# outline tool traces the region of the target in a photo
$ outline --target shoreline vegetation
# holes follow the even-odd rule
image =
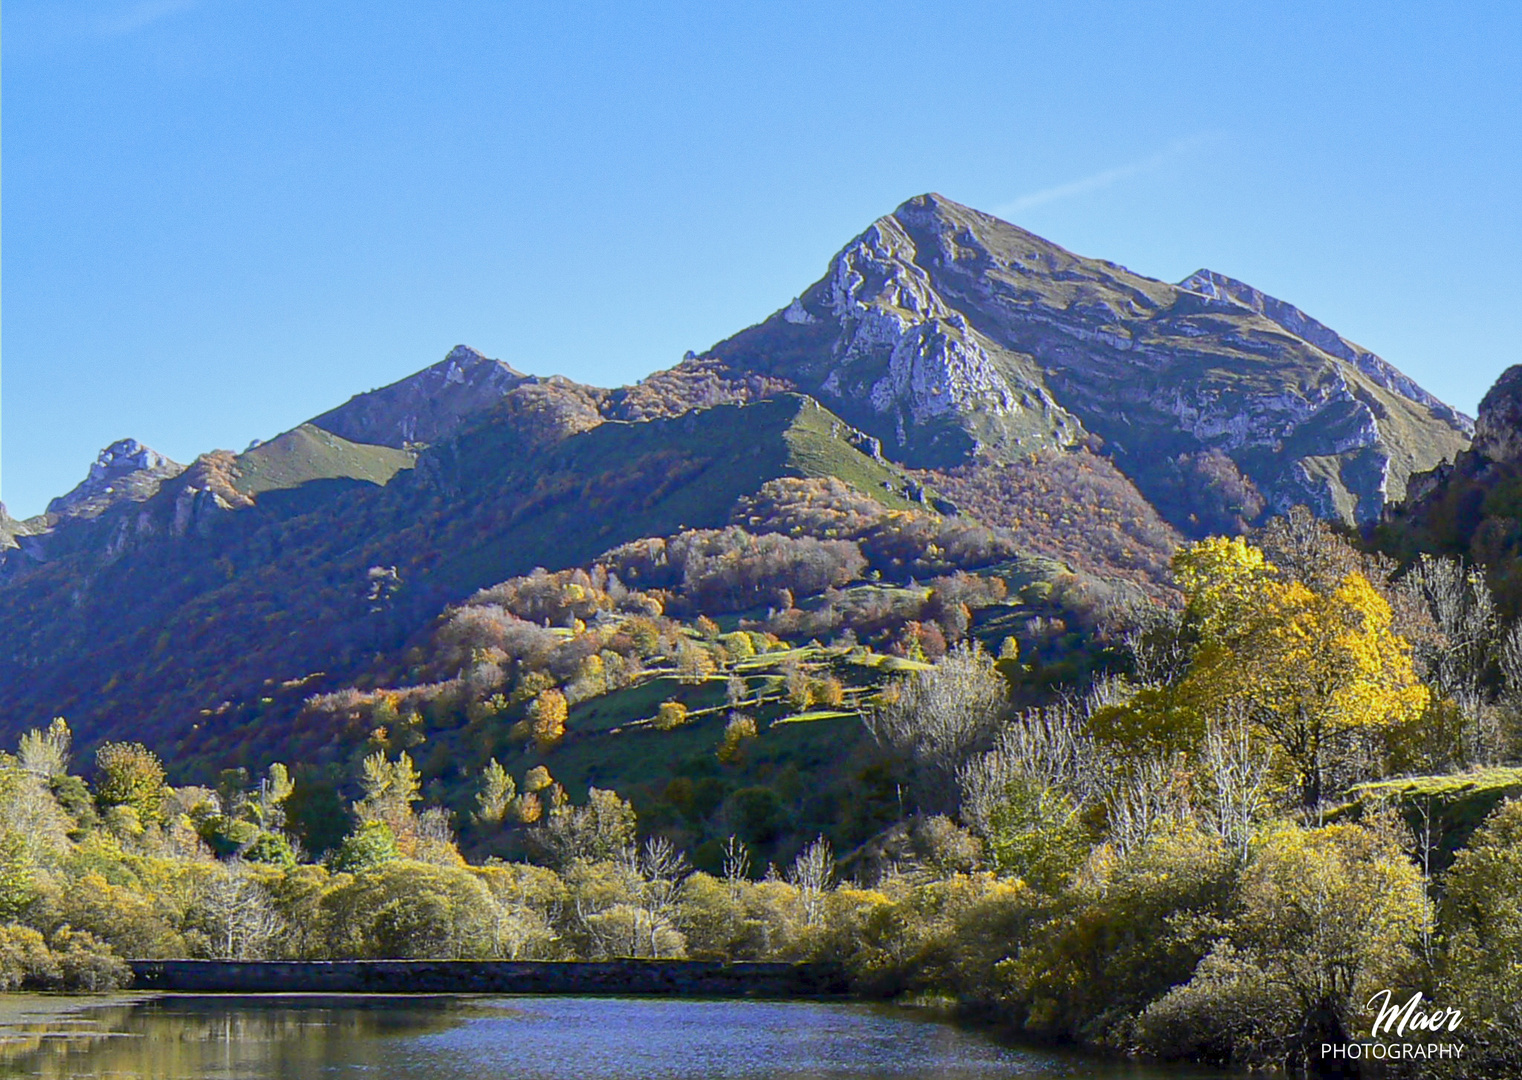
[[[991,548],[982,575],[958,572],[946,546],[985,543],[977,531],[879,514],[828,540],[727,530],[627,545],[586,568],[503,581],[441,616],[432,640],[365,685],[311,699],[305,721],[346,753],[344,777],[269,762],[222,771],[214,787],[169,781],[182,767],[131,741],[98,745],[80,776],[66,720],[30,733],[0,761],[0,988],[100,991],[128,984],[131,960],[618,960],[784,961],[838,965],[859,998],[938,1003],[1027,1039],[1162,1059],[1316,1071],[1320,1046],[1365,1038],[1377,992],[1463,1010],[1462,1060],[1408,1066],[1417,1075],[1490,1077],[1522,1069],[1517,1017],[1522,984],[1522,628],[1498,611],[1478,571],[1429,556],[1404,569],[1358,550],[1300,512],[1238,539],[1203,539],[1174,557],[1177,604],[1086,594],[1081,582],[1059,583],[1067,621]],[[797,500],[795,513],[851,515]]]
[[[179,994],[443,994],[447,995],[508,994],[590,996],[678,996],[714,998],[833,999],[851,995],[844,967],[831,963],[627,958],[596,961],[560,960],[184,960],[130,961],[134,989]]]

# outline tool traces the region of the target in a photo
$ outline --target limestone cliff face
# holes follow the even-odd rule
[[[1326,353],[1356,365],[1361,372],[1383,387],[1431,410],[1434,415],[1472,433],[1473,421],[1439,400],[1393,366],[1375,354],[1347,340],[1296,307],[1266,294],[1244,283],[1203,268],[1178,284],[1180,288],[1236,303],[1257,312]]]
[[[1363,521],[1377,519],[1387,501],[1402,496],[1407,477],[1463,450],[1472,430],[1470,422],[1386,363],[1293,307],[1222,275],[1203,270],[1176,285],[1146,278],[1115,264],[1078,256],[1024,230],[932,194],[911,199],[856,238],[833,259],[826,275],[773,317],[714,346],[704,361],[789,380],[878,438],[889,456],[915,466],[946,467],[974,458],[1011,461],[1042,447],[1100,442],[1146,494],[1161,491],[1164,464],[1180,456],[1219,451],[1230,456],[1275,510],[1305,501],[1324,516]]]

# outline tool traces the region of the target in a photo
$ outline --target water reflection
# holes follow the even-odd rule
[[[251,997],[158,997],[85,1007],[70,1001],[0,998],[0,1076],[152,1078],[158,1080],[364,1077],[368,1080],[461,1080],[488,1076],[530,1080],[707,1080],[711,1078],[785,1078],[789,1080],[992,1080],[996,1078],[1174,1080],[1184,1073],[1005,1046],[972,1032],[890,1008],[830,1003],[509,997],[475,998],[283,995]],[[1200,1080],[1219,1074],[1189,1073]]]
[[[359,1069],[371,1076],[404,1075],[385,1073],[388,1039],[439,1032],[460,1021],[453,1001],[441,998],[292,996],[155,998],[59,1013],[55,1004],[44,998],[32,999],[32,1011],[13,1010],[0,1025],[0,1075],[54,1078],[109,1076],[174,1080],[205,1077],[312,1077]]]

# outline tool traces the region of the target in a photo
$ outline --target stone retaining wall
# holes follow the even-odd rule
[[[731,963],[700,961],[626,960],[599,962],[481,961],[299,961],[133,960],[134,989],[205,993],[491,993],[799,998],[840,996],[849,992],[844,973],[837,964]]]

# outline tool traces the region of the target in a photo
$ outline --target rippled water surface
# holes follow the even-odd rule
[[[722,1077],[791,1080],[992,1080],[996,1078],[1142,1080],[1206,1079],[1217,1074],[1134,1066],[1003,1045],[983,1035],[902,1010],[864,1004],[541,997],[330,997],[287,995],[248,997],[164,997],[96,1002],[0,995],[0,1075],[170,1080],[296,1078],[444,1080],[491,1077],[525,1080],[693,1080]]]

